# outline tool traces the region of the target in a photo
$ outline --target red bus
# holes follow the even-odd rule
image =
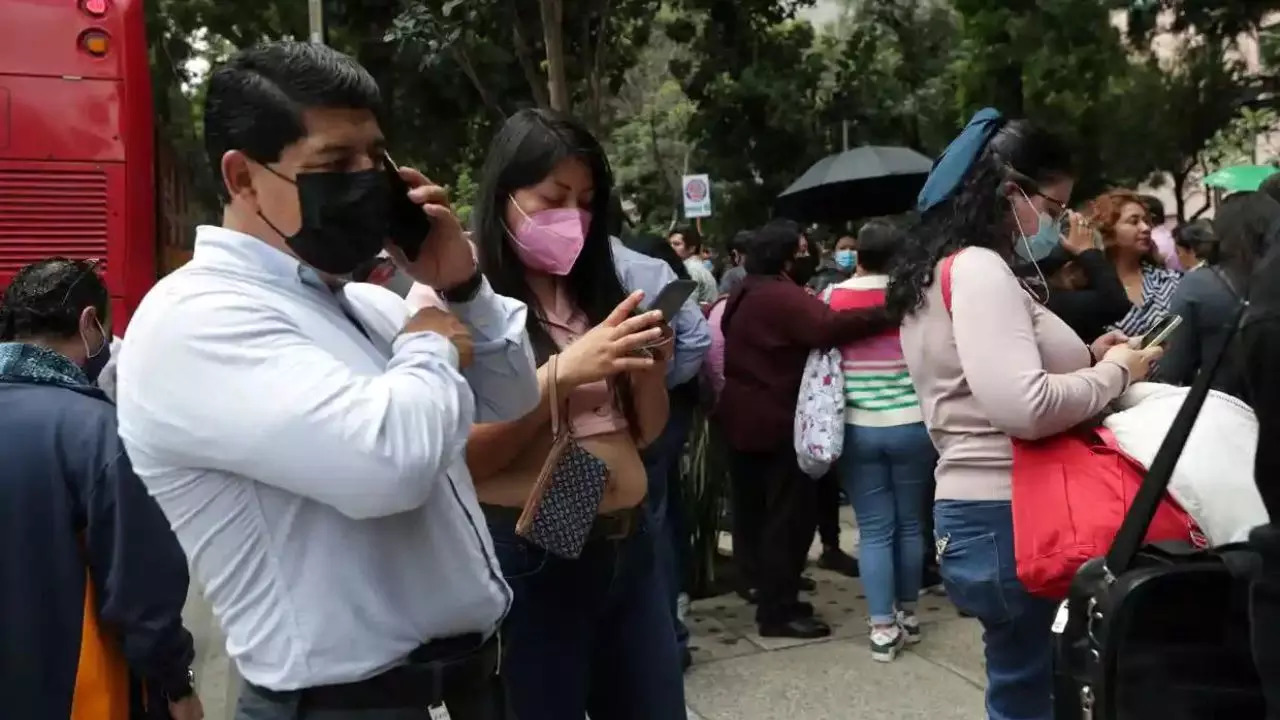
[[[0,288],[24,265],[52,255],[105,259],[104,273],[112,298],[116,333],[121,333],[130,315],[157,275],[156,150],[150,77],[142,0],[3,0],[4,21],[0,23]]]

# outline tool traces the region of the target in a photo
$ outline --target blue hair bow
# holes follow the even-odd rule
[[[943,202],[953,194],[995,132],[1002,124],[1002,115],[994,108],[986,108],[977,112],[962,131],[950,144],[936,160],[917,198],[917,210],[923,212]]]

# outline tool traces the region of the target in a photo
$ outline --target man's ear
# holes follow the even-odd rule
[[[81,310],[78,322],[78,329],[83,337],[88,330],[97,330],[102,318],[98,318],[96,309],[91,306],[87,306]]]
[[[244,153],[238,150],[229,150],[221,157],[221,174],[225,190],[230,198],[254,199],[257,195],[252,182],[253,176],[252,168],[253,162]]]

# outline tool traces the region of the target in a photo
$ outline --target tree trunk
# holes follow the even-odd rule
[[[563,0],[539,0],[544,36],[547,64],[549,98],[551,109],[568,113],[571,109],[565,62],[563,31]]]
[[[1185,184],[1188,171],[1172,173],[1172,179],[1175,201],[1176,214],[1179,224],[1186,223],[1186,211],[1184,193]]]

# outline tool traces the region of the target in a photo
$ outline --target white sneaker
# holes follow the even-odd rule
[[[906,634],[896,625],[886,627],[872,627],[870,634],[870,642],[872,658],[880,662],[892,662],[905,643]]]
[[[921,640],[921,632],[919,620],[916,613],[899,610],[897,614],[898,623],[904,634],[906,644],[911,645],[918,644]]]

